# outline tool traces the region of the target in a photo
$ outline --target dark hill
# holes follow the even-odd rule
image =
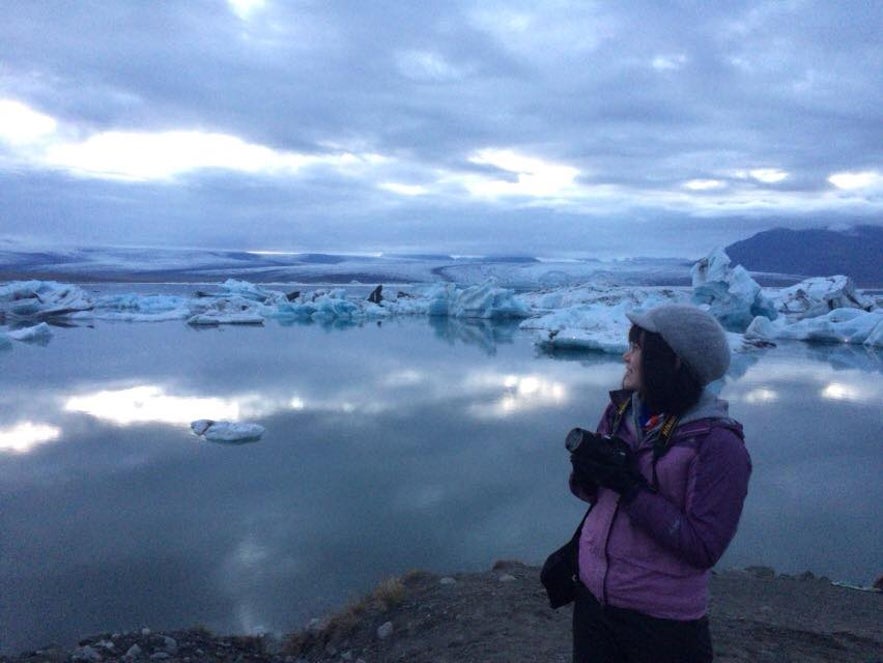
[[[781,228],[762,232],[726,247],[726,252],[733,262],[741,265],[750,271],[799,275],[804,277],[843,274],[851,277],[859,287],[883,287],[883,227],[865,225],[844,231],[835,231],[823,229],[791,230]]]

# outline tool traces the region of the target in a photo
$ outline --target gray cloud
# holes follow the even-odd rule
[[[239,163],[189,163],[162,181],[108,180],[106,161],[82,167],[85,151],[62,162],[43,143],[20,145],[0,131],[0,235],[95,243],[202,244],[217,246],[318,250],[438,249],[483,252],[569,252],[582,245],[587,253],[695,255],[717,240],[739,239],[750,229],[835,223],[848,219],[883,224],[883,141],[879,91],[883,86],[883,44],[875,27],[883,23],[880,3],[816,1],[721,3],[674,7],[653,2],[620,4],[528,3],[264,2],[243,18],[223,1],[188,3],[17,3],[0,24],[0,97],[49,116],[59,124],[51,140],[77,144],[108,133],[188,131],[230,136],[274,154],[276,166],[247,169]],[[314,155],[320,163],[291,169],[291,155]],[[828,178],[842,172],[862,175],[837,189]],[[339,160],[348,152],[363,160],[355,170]],[[475,159],[482,150],[505,151],[506,157]],[[547,165],[574,169],[570,184],[565,171],[544,170]]]

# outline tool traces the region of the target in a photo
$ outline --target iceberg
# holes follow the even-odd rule
[[[857,292],[852,279],[843,275],[812,278],[770,294],[770,298],[779,312],[792,318],[799,319],[822,316],[837,308],[853,308],[869,311],[876,307],[872,301]]]
[[[642,289],[619,287],[602,287],[585,286],[578,288],[566,288],[555,291],[538,293],[527,297],[538,314],[523,321],[520,325],[521,329],[531,330],[535,335],[535,343],[544,351],[563,350],[587,350],[618,354],[624,352],[627,346],[627,336],[631,324],[626,317],[626,312],[639,308],[649,308],[667,303],[685,303],[688,295],[668,288],[650,288]]]
[[[811,318],[804,318],[794,322],[789,322],[783,318],[773,321],[761,316],[754,319],[744,333],[746,340],[774,341],[779,340],[795,340],[816,343],[858,344],[870,347],[883,347],[883,310],[877,309],[866,311],[854,308],[838,308],[824,315]]]
[[[263,307],[252,298],[244,295],[240,292],[226,296],[219,296],[208,298],[199,298],[191,306],[191,314],[187,321],[191,325],[212,325],[229,324],[260,325],[264,323],[265,313]]]
[[[245,300],[270,306],[277,305],[283,301],[287,301],[287,297],[284,293],[266,288],[262,286],[247,281],[232,279],[227,279],[221,286],[221,290],[218,296],[220,298],[235,298],[241,300]]]
[[[216,442],[249,442],[256,441],[265,433],[265,428],[258,424],[246,422],[215,421],[207,419],[194,420],[190,425],[191,429],[197,436],[201,436],[208,440]]]
[[[9,338],[24,342],[40,343],[44,344],[48,342],[52,334],[50,326],[45,321],[35,325],[10,331],[7,334]]]
[[[525,303],[516,296],[513,290],[496,286],[492,280],[481,285],[472,286],[462,289],[452,284],[446,284],[433,289],[426,295],[429,300],[428,312],[429,316],[443,316],[459,318],[498,319],[529,317],[530,312]]]
[[[90,296],[78,286],[62,284],[54,281],[16,281],[0,286],[0,310],[11,319],[41,319],[63,317],[75,312],[91,310],[94,306],[94,302]]]
[[[704,306],[730,331],[744,331],[755,317],[764,316],[773,321],[778,315],[773,303],[763,295],[761,288],[741,265],[730,267],[731,261],[723,249],[717,248],[706,257],[696,262],[691,270],[693,292],[692,299],[693,303]]]
[[[370,302],[360,302],[354,301],[347,297],[345,289],[336,288],[329,291],[319,290],[307,295],[301,295],[290,301],[286,298],[284,302],[277,303],[274,310],[269,313],[274,317],[293,317],[300,320],[327,321],[351,321],[363,318],[378,316],[380,310],[379,306]]]
[[[157,322],[170,320],[185,319],[191,314],[189,298],[175,295],[158,295],[154,294],[138,295],[129,293],[117,295],[103,295],[95,298],[93,309],[73,314],[71,319],[94,319],[113,320],[131,322]]]

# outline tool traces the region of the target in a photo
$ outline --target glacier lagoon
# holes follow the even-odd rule
[[[219,632],[290,631],[357,596],[387,577],[418,568],[444,573],[489,568],[496,559],[513,558],[536,564],[570,535],[584,508],[568,491],[564,435],[573,425],[592,426],[623,371],[619,357],[609,354],[543,354],[518,325],[419,317],[370,321],[341,328],[313,323],[193,328],[179,321],[133,324],[103,321],[53,330],[51,340],[0,350],[0,529],[3,533],[0,560],[0,647],[5,653],[107,631],[204,625]],[[881,528],[881,359],[869,349],[784,342],[773,348],[737,356],[722,393],[745,426],[755,469],[740,530],[719,568],[770,565],[783,574],[809,571],[848,583],[868,586],[880,572]],[[249,420],[267,428],[259,442],[218,445],[192,435],[189,423],[200,418]]]

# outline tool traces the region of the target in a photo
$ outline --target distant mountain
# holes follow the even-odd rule
[[[865,225],[842,231],[819,229],[795,230],[777,229],[761,232],[749,238],[727,246],[725,250],[732,261],[750,271],[793,275],[805,277],[844,274],[851,277],[859,287],[883,287],[883,227]]]

